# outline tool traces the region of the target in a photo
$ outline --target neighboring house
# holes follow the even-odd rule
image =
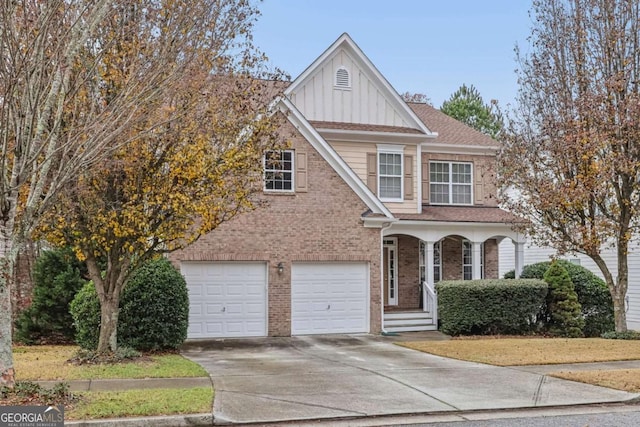
[[[638,241],[635,241],[630,244],[630,250],[628,256],[628,270],[629,284],[627,294],[627,328],[631,330],[640,330],[640,252],[638,249]],[[527,242],[525,249],[525,253],[523,265],[529,265],[539,262],[548,261],[553,257],[557,257],[557,251],[549,247],[541,247]],[[580,265],[586,268],[604,280],[602,272],[592,259],[585,255],[581,254],[565,254],[561,258]],[[515,268],[515,263],[512,251],[508,251],[509,247],[503,242],[499,247],[505,251],[499,251],[500,255],[499,263],[500,267],[499,276],[503,277],[505,273]],[[616,249],[611,247],[605,247],[602,252],[602,256],[605,261],[611,270],[613,276],[617,278],[617,268]]]
[[[524,237],[511,230],[512,216],[497,207],[494,166],[497,142],[425,104],[405,103],[348,35],[344,34],[286,88],[277,106],[286,116],[284,135],[292,135],[289,150],[265,154],[263,207],[230,220],[185,249],[170,255],[187,280],[190,296],[189,338],[205,338],[343,333],[365,333],[437,329],[435,283],[442,279],[498,278],[499,243],[505,238],[515,244],[509,249],[522,268]]]

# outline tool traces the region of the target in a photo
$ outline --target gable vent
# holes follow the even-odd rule
[[[348,70],[343,66],[342,66],[337,69],[335,77],[335,87],[343,89],[351,87],[350,75]]]

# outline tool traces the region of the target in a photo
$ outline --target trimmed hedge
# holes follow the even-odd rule
[[[586,268],[565,260],[556,260],[559,264],[567,270],[574,286],[585,322],[583,332],[586,337],[597,337],[606,332],[615,330],[613,306],[611,295],[605,282],[596,275]],[[531,278],[542,279],[551,262],[545,261],[524,266],[520,279]],[[510,271],[503,276],[508,279],[514,278],[514,272]],[[543,313],[544,318],[549,319],[550,315],[546,309]]]
[[[182,275],[165,259],[158,259],[147,262],[134,272],[125,287],[121,296],[118,323],[118,345],[142,351],[155,350],[177,349],[187,337],[189,302],[186,283]],[[77,330],[76,341],[83,349],[96,350],[99,338],[100,308],[98,297],[94,286],[91,282],[78,293],[71,306],[71,310]]]
[[[523,279],[513,280],[496,279],[492,280],[448,281],[439,282],[436,286],[438,294],[438,308],[441,332],[451,335],[460,335],[467,334],[476,335],[499,334],[526,334],[536,331],[538,327],[537,316],[545,305],[548,287],[544,281],[537,279]]]

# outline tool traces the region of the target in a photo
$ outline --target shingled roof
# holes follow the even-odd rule
[[[455,119],[448,116],[439,110],[425,103],[419,103],[409,102],[408,105],[431,131],[439,134],[434,142],[442,144],[493,147],[499,146],[498,142],[492,138],[478,131]]]
[[[422,213],[410,214],[397,214],[396,217],[402,220],[429,221],[440,222],[452,222],[497,223],[509,224],[522,223],[522,219],[508,212],[497,207],[471,206],[422,206]]]

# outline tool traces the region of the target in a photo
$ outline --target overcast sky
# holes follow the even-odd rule
[[[436,108],[464,83],[468,85],[473,84],[480,92],[486,102],[495,98],[503,105],[513,102],[517,92],[516,66],[514,48],[517,44],[526,52],[531,23],[528,13],[530,0],[269,0],[265,0],[258,5],[262,13],[254,32],[254,42],[269,58],[271,64],[282,69],[295,78],[343,33],[347,32],[397,91],[427,94]]]

